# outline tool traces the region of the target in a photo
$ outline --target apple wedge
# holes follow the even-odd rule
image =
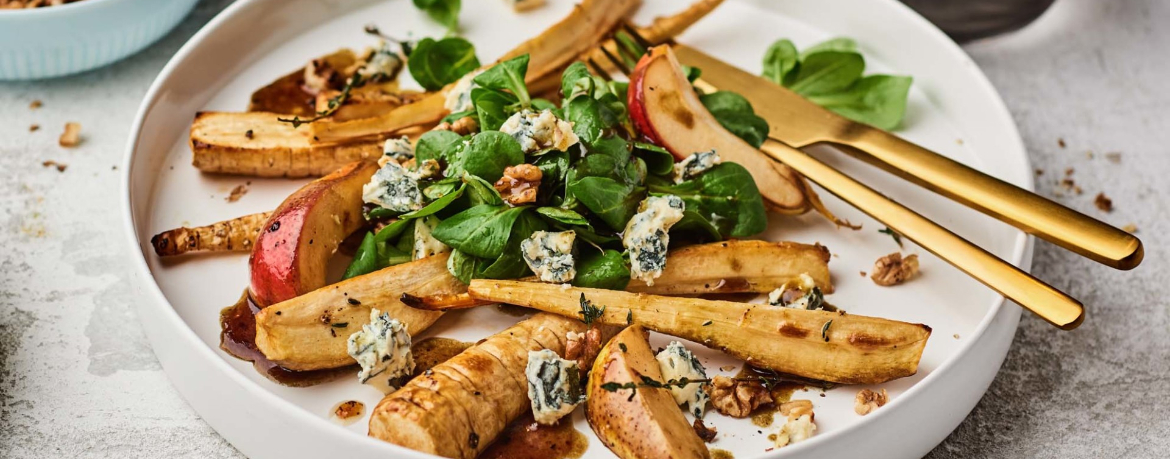
[[[768,158],[753,147],[722,127],[701,102],[669,46],[655,47],[639,61],[630,79],[628,101],[631,119],[640,133],[649,141],[664,147],[680,160],[696,152],[715,150],[723,160],[737,163],[749,170],[763,198],[771,209],[785,214],[801,214],[811,209],[800,177],[791,168]]]
[[[658,382],[665,382],[658,362],[648,342],[648,332],[639,325],[632,325],[614,336],[600,352],[591,369],[586,392],[586,417],[592,429],[607,447],[622,459],[710,458],[710,452],[689,424],[669,390],[661,387],[641,386],[619,389],[614,387],[632,383],[639,386],[645,377]]]
[[[325,274],[327,263],[342,241],[365,224],[362,212],[362,188],[379,168],[374,162],[355,162],[333,173],[309,183],[289,196],[273,213],[256,239],[250,259],[252,298],[262,308],[317,289],[326,284]]]

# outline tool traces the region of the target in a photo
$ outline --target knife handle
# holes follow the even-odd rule
[[[904,206],[899,204],[803,152],[769,138],[760,148],[767,155],[786,164],[813,182],[904,236],[982,283],[1062,329],[1071,331],[1084,321],[1084,308],[1078,301]]]
[[[1145,255],[1142,242],[1135,236],[1098,220],[952,160],[880,129],[860,125],[847,136],[831,140],[844,146],[843,151],[855,157],[963,204],[1014,226],[1026,232],[1098,262],[1120,270],[1129,270],[1139,265]]]

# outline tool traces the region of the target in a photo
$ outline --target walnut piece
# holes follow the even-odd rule
[[[767,388],[759,381],[750,381],[738,380],[723,376],[717,376],[712,380],[711,401],[716,410],[723,414],[736,418],[743,418],[749,416],[753,410],[763,405],[773,403],[771,395]]]
[[[869,389],[863,389],[856,394],[854,410],[859,415],[866,415],[876,409],[886,404],[888,397],[886,390],[882,388],[880,392],[875,392]]]
[[[1095,198],[1094,203],[1096,207],[1100,210],[1104,212],[1111,212],[1113,209],[1113,204],[1112,200],[1103,193],[1099,193]]]
[[[577,361],[579,368],[586,369],[591,368],[602,347],[602,334],[600,329],[595,326],[591,326],[585,333],[580,333],[568,332],[565,354],[565,359]]]
[[[81,124],[74,122],[67,122],[64,131],[59,138],[59,145],[63,147],[75,147],[80,144],[80,138]]]
[[[701,419],[696,418],[693,424],[693,428],[696,433],[704,442],[708,443],[712,442],[717,434],[717,430],[714,426],[710,427],[706,426]]]
[[[469,116],[458,119],[452,123],[446,122],[441,123],[433,128],[432,130],[445,130],[454,132],[460,135],[467,135],[477,130],[479,126],[475,118]]]
[[[539,168],[531,164],[521,164],[508,167],[504,170],[503,176],[493,185],[505,201],[513,205],[517,205],[534,202],[536,199],[539,185],[542,178],[542,174]]]
[[[910,255],[904,258],[899,253],[895,252],[878,259],[874,265],[873,271],[870,277],[877,285],[884,286],[891,286],[900,284],[914,277],[919,271],[918,255]]]

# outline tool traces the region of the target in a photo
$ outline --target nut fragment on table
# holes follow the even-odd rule
[[[74,147],[80,144],[80,138],[81,124],[74,122],[66,123],[64,131],[59,139],[59,145],[63,147]]]
[[[859,415],[866,415],[887,403],[888,397],[886,390],[882,388],[879,393],[869,389],[863,389],[856,394],[854,410]]]
[[[724,376],[717,376],[712,380],[711,401],[716,410],[723,414],[736,418],[743,418],[749,416],[753,410],[763,405],[773,403],[773,400],[769,391],[761,382],[735,379]]]
[[[884,286],[891,286],[900,284],[916,276],[919,270],[918,256],[913,254],[903,258],[900,253],[895,252],[880,258],[875,262],[871,278],[877,285]]]

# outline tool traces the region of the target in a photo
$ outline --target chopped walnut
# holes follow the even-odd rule
[[[695,432],[704,442],[708,443],[712,442],[717,434],[717,429],[714,427],[709,427],[705,425],[701,419],[696,418],[693,424],[693,428]]]
[[[240,184],[233,188],[225,199],[226,202],[232,203],[236,202],[244,196],[248,192],[248,188],[246,184]]]
[[[856,394],[854,410],[859,415],[866,415],[885,404],[888,400],[887,392],[884,388],[879,392],[875,392],[869,389],[863,389]]]
[[[910,255],[904,258],[899,253],[895,252],[881,258],[875,262],[871,278],[877,285],[884,286],[891,286],[900,284],[916,276],[919,270],[919,265],[917,255]]]
[[[1104,212],[1111,212],[1113,209],[1113,204],[1112,200],[1103,193],[1099,193],[1095,198],[1094,203],[1098,209]]]
[[[591,326],[585,333],[580,333],[568,332],[565,354],[565,359],[577,361],[579,368],[587,369],[591,368],[602,347],[602,334],[600,329],[595,326]]]
[[[316,94],[333,88],[334,82],[338,77],[337,71],[324,59],[313,59],[304,67],[304,87],[310,94]]]
[[[452,123],[444,122],[436,126],[433,130],[448,130],[460,135],[468,135],[478,129],[478,123],[475,118],[468,116],[458,119]]]
[[[42,163],[42,167],[54,167],[60,172],[64,172],[68,166],[64,163],[60,163],[54,160],[47,160]]]
[[[536,199],[539,185],[542,178],[542,174],[539,168],[531,164],[519,164],[519,165],[507,167],[502,178],[497,181],[494,186],[504,200],[513,205],[517,205],[534,202]]]
[[[723,414],[737,418],[743,418],[749,416],[753,410],[763,405],[773,403],[771,395],[767,388],[759,381],[752,381],[738,380],[723,376],[717,376],[712,380],[711,401],[716,410]]]
[[[80,138],[81,124],[74,122],[68,122],[65,126],[65,130],[59,138],[59,145],[63,147],[74,147],[80,144]]]
[[[787,402],[781,404],[777,409],[778,412],[783,415],[792,418],[798,417],[804,414],[809,414],[813,412],[813,403],[809,400],[796,400]]]
[[[1132,223],[1122,226],[1122,230],[1132,234],[1137,232],[1138,229],[1136,225]]]

